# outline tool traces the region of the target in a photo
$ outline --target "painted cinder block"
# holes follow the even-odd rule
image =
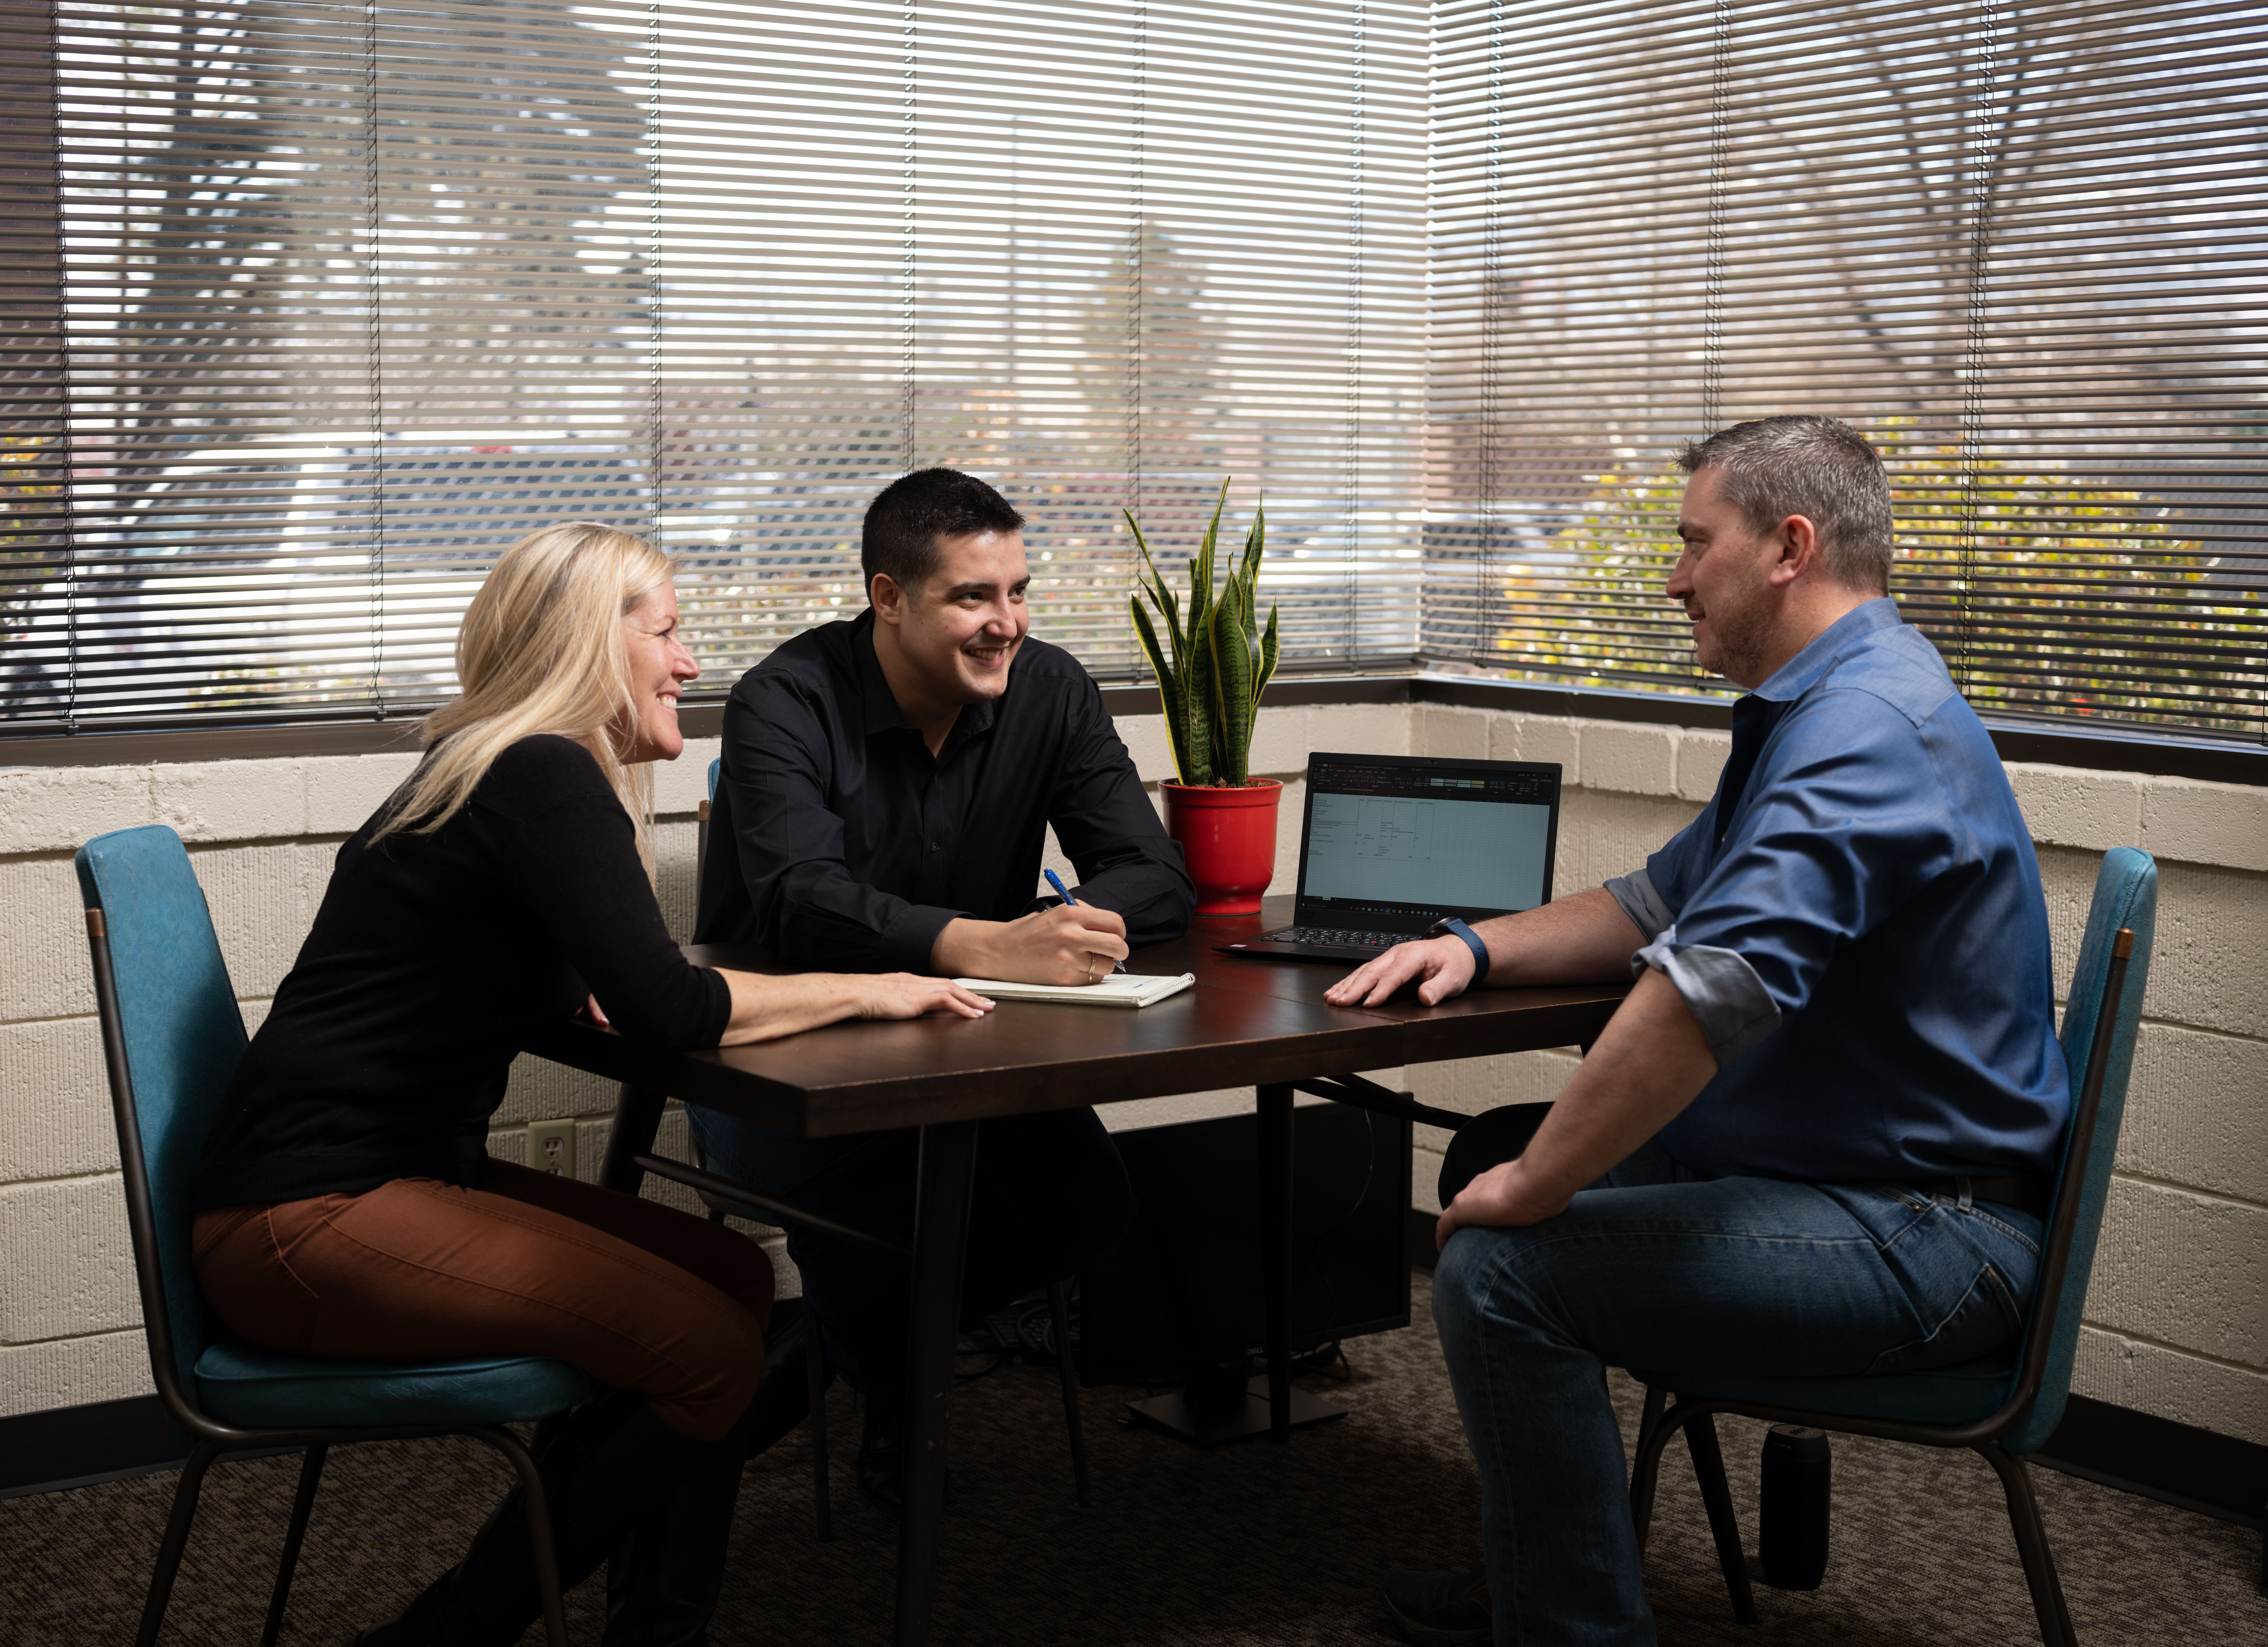
[[[133,1327],[140,1321],[122,1180],[116,1173],[0,1187],[0,1228],[8,1233],[7,1263],[0,1272],[0,1344],[18,1344]]]
[[[93,1011],[92,983],[84,909],[74,870],[67,857],[0,860],[0,909],[8,912],[8,953],[0,968],[0,1022],[87,1015]]]
[[[389,754],[306,758],[300,762],[306,796],[306,829],[312,835],[344,836],[357,832],[374,814],[379,806],[415,769],[419,757],[412,752]]]
[[[1145,715],[1120,715],[1114,723],[1143,782],[1151,784],[1174,778],[1175,773],[1165,718],[1162,713]]]
[[[298,842],[204,848],[192,851],[191,862],[204,894],[234,991],[242,996],[271,997],[294,960],[313,916],[306,883],[306,854]]]
[[[2085,1313],[2086,1318],[2107,1328],[2268,1371],[2268,1209],[2169,1187],[2113,1177]]]
[[[116,1169],[119,1160],[99,1029],[93,1018],[77,1018],[0,1026],[0,1181],[16,1181],[97,1173]]]
[[[1677,771],[1678,731],[1666,726],[1603,721],[1580,722],[1583,763],[1582,786],[1589,789],[1645,796],[1675,796],[1679,791]]]
[[[2217,1363],[2170,1346],[2146,1342],[2088,1324],[2081,1328],[2072,1386],[2075,1393],[2257,1444],[2268,1445],[2268,1374]]]
[[[1602,884],[1606,879],[1642,867],[1648,857],[1700,813],[1701,805],[1675,797],[1635,796],[1582,789],[1565,793],[1563,804],[1554,895],[1563,896]]]
[[[2142,786],[2140,839],[2136,842],[2159,857],[2257,872],[2268,872],[2268,789],[2155,776]]]
[[[1316,746],[1314,740],[1314,712],[1303,706],[1263,707],[1257,714],[1248,759],[1248,773],[1254,776],[1276,776],[1304,773],[1309,751]],[[1165,762],[1158,774],[1159,782],[1173,778],[1174,771],[1168,743]],[[1162,733],[1163,716],[1159,720]]]
[[[1432,757],[1466,760],[1491,759],[1491,716],[1486,711],[1448,705],[1427,704],[1412,706],[1412,753]]]
[[[152,822],[151,769],[143,766],[0,769],[0,853],[70,852],[98,835]]]
[[[519,1125],[534,1121],[612,1113],[619,1083],[524,1053],[513,1061],[504,1097],[491,1120],[491,1125]]]
[[[1413,705],[1403,703],[1319,705],[1305,712],[1310,717],[1305,741],[1292,763],[1279,769],[1284,772],[1305,773],[1307,754],[1317,749],[1335,753],[1406,754],[1411,752]]]
[[[2009,763],[2005,768],[2028,827],[2036,842],[2103,852],[2115,846],[2140,844],[2140,819],[2145,780],[2130,775],[2090,771],[2051,765]]]
[[[2173,1026],[2146,1023],[2141,1028],[2117,1161],[2122,1172],[2268,1205],[2268,1041]]]
[[[173,827],[188,842],[244,841],[296,837],[308,831],[303,763],[296,759],[229,761],[155,766],[151,777],[155,820]]]
[[[154,1393],[144,1335],[136,1328],[15,1346],[0,1346],[0,1416],[11,1416]]]
[[[1714,793],[1731,750],[1731,733],[1706,729],[1684,729],[1680,732],[1678,742],[1676,792],[1681,798],[1705,805]]]
[[[1563,786],[1572,788],[1582,782],[1581,742],[1578,723],[1569,718],[1498,713],[1491,716],[1490,758],[1498,760],[1560,764]]]

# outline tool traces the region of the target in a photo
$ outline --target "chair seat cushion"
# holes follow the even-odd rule
[[[211,1416],[234,1425],[267,1428],[490,1423],[537,1419],[584,1401],[593,1389],[588,1375],[563,1361],[544,1357],[490,1357],[430,1363],[348,1361],[284,1355],[225,1337],[208,1346],[195,1365],[199,1403]]]
[[[1695,1376],[1631,1369],[1631,1375],[1648,1386],[1674,1392],[1681,1399],[1717,1401],[1734,1405],[1791,1408],[1843,1416],[1948,1425],[1966,1424],[1988,1416],[1998,1409],[2013,1388],[2018,1371],[2018,1349],[2013,1345],[2003,1351],[1944,1368],[1918,1372],[1809,1378]]]

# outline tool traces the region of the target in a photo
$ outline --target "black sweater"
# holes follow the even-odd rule
[[[573,1013],[591,992],[623,1034],[674,1050],[717,1045],[730,1018],[730,991],[719,974],[687,964],[666,929],[636,849],[634,827],[591,754],[567,738],[547,735],[520,739],[500,755],[461,811],[432,835],[394,834],[372,849],[374,819],[342,844],[313,929],[239,1068],[202,1158],[194,1202],[201,1209],[364,1192],[398,1177],[430,1177],[468,1187],[480,1184],[488,1121],[504,1097],[510,1063],[539,1023]]]

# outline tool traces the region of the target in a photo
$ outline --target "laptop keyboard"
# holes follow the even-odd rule
[[[1382,950],[1405,940],[1407,935],[1302,927],[1293,926],[1269,935],[1278,941]]]

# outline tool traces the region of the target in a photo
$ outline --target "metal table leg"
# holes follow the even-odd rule
[[[904,1453],[895,1639],[897,1647],[921,1647],[928,1642],[936,1585],[936,1555],[943,1510],[949,1408],[978,1122],[964,1121],[926,1126],[921,1131],[911,1279]]]
[[[634,1195],[639,1193],[644,1174],[635,1158],[652,1152],[667,1095],[660,1090],[624,1084],[621,1086],[599,1182],[601,1187]]]
[[[1291,1271],[1293,1164],[1292,1133],[1294,1089],[1291,1085],[1261,1085],[1257,1090],[1259,1215],[1263,1275],[1263,1316],[1271,1441],[1288,1443],[1291,1427]]]

